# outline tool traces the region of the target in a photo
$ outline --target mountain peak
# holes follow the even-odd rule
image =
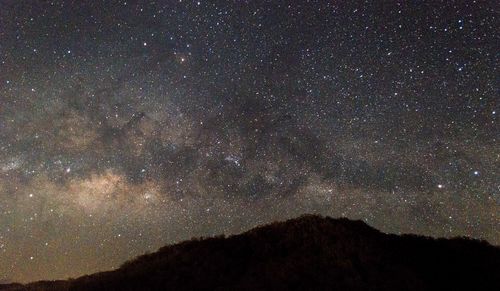
[[[65,281],[37,282],[26,285],[10,285],[6,290],[137,290],[287,290],[294,289],[321,290],[500,290],[500,282],[496,275],[500,273],[500,249],[485,242],[462,238],[454,239],[435,239],[412,235],[390,235],[380,232],[361,221],[355,221],[344,218],[336,219],[314,215],[305,215],[297,218],[258,227],[244,233],[227,237],[222,236],[202,239],[196,239],[164,247],[155,253],[141,256],[124,264],[116,271],[104,272]]]

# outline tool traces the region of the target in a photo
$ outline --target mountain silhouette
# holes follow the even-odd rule
[[[500,249],[485,242],[467,238],[437,239],[413,235],[394,235],[382,233],[361,221],[307,215],[298,218],[258,227],[239,235],[196,239],[161,248],[157,252],[141,256],[124,264],[117,270],[98,273],[64,281],[41,281],[24,285],[16,284],[0,286],[1,290],[500,290]]]

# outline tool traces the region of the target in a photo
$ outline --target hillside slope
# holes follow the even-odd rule
[[[485,242],[463,238],[449,239],[434,239],[411,235],[398,236],[381,233],[360,221],[326,218],[308,215],[295,219],[259,227],[242,234],[225,238],[219,237],[188,241],[161,248],[158,252],[142,256],[126,263],[120,268],[114,271],[99,273],[67,281],[37,282],[26,285],[3,286],[4,290],[298,290],[500,290],[500,248],[492,246]]]

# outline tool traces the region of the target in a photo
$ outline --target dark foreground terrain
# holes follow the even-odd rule
[[[152,254],[145,255],[126,263],[116,271],[104,272],[65,281],[37,282],[26,285],[2,285],[0,289],[11,290],[298,290],[500,290],[500,248],[492,246],[485,242],[463,238],[449,239],[434,239],[411,235],[396,236],[384,234],[359,221],[326,218],[315,216],[304,216],[300,218],[256,228],[245,233],[225,238],[221,237],[187,241],[171,246],[167,246]]]

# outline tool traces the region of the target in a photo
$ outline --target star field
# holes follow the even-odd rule
[[[498,123],[499,7],[495,1],[97,1],[30,1],[0,0],[0,282],[66,278],[118,267],[124,261],[167,244],[199,236],[239,233],[257,225],[309,213],[362,220],[387,233],[414,233],[438,237],[467,236],[500,244],[500,129]]]

